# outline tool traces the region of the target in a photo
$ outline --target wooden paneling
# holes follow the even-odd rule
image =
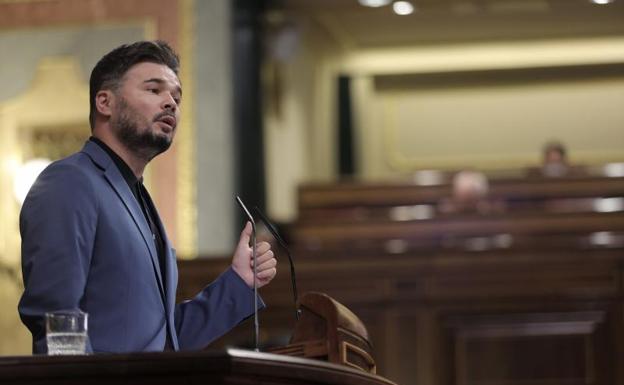
[[[445,319],[445,329],[450,342],[454,360],[453,371],[455,379],[454,383],[459,385],[496,383],[517,384],[576,383],[580,384],[611,383],[613,378],[612,368],[603,369],[610,356],[605,332],[605,314],[602,310],[591,312],[556,312],[536,314],[531,313],[490,316],[462,316]]]

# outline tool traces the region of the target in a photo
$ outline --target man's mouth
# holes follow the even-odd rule
[[[163,123],[168,126],[170,130],[174,130],[177,124],[177,121],[175,117],[168,115],[166,115],[161,117],[156,121]]]

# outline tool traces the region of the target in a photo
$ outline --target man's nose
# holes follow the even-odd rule
[[[171,96],[170,94],[166,96],[163,102],[163,106],[162,107],[167,110],[174,112],[177,110],[178,106],[175,100],[172,95]]]

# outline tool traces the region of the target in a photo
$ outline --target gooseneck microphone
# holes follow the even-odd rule
[[[254,208],[255,213],[257,213],[261,220],[272,235],[276,239],[280,246],[284,249],[287,254],[290,266],[291,278],[291,282],[294,300],[295,312],[296,319],[299,320],[301,314],[301,310],[297,307],[298,301],[298,294],[296,282],[296,278],[295,269],[291,253],[282,237],[280,236],[275,227],[271,222],[260,210],[256,205]]]
[[[236,200],[239,205],[244,212],[248,219],[252,225],[252,237],[251,241],[252,247],[253,275],[254,308],[254,337],[255,351],[259,352],[259,331],[258,308],[258,293],[257,278],[256,243],[256,225],[254,220],[252,216],[244,204],[239,196],[236,196]]]

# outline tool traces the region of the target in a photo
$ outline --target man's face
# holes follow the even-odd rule
[[[115,93],[115,103],[111,117],[111,126],[118,140],[129,149],[144,159],[149,160],[168,149],[173,140],[180,114],[179,110],[182,90],[177,75],[165,65],[146,62],[134,65],[123,77],[120,87]]]
[[[552,149],[551,149],[546,152],[544,162],[545,164],[554,163],[564,163],[564,159],[563,155],[560,151]]]

